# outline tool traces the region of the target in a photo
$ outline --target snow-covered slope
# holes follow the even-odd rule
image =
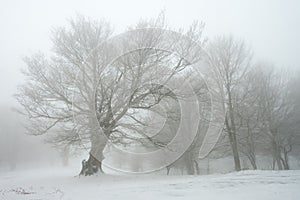
[[[245,171],[237,173],[209,175],[201,176],[157,176],[150,175],[120,176],[102,175],[91,177],[74,177],[75,170],[56,168],[50,169],[28,170],[0,173],[0,199],[5,200],[89,200],[95,199],[99,200],[110,199],[141,199],[146,200],[161,199],[165,200],[170,199],[208,199],[213,199],[232,200],[236,199],[243,200],[277,200],[300,200],[300,171]]]

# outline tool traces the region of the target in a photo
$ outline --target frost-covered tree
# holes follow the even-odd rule
[[[252,56],[251,52],[249,48],[244,41],[238,40],[230,36],[223,36],[217,38],[211,42],[208,46],[207,51],[207,57],[206,62],[211,68],[212,77],[216,79],[218,86],[223,93],[224,106],[227,110],[227,115],[225,120],[226,132],[227,132],[234,160],[235,170],[241,170],[240,153],[238,147],[238,134],[237,127],[238,123],[236,115],[236,100],[239,95],[239,92],[241,84],[246,75],[249,71],[251,66],[251,60]]]
[[[184,56],[190,52],[192,47],[190,43],[181,43],[181,51],[179,56],[167,51],[172,46],[165,46],[164,50],[154,48],[166,43],[162,40],[161,35],[166,27],[163,14],[156,19],[143,21],[128,29],[160,28],[162,32],[149,30],[138,34],[133,34],[130,40],[122,41],[120,45],[115,45],[109,42],[109,38],[113,36],[113,32],[109,23],[102,21],[96,21],[80,16],[70,22],[68,27],[61,27],[54,30],[52,35],[53,51],[49,57],[40,53],[24,58],[28,68],[23,72],[27,78],[26,83],[20,87],[16,97],[23,108],[22,112],[29,117],[30,123],[27,127],[29,133],[35,135],[48,134],[51,142],[61,146],[79,146],[83,144],[89,149],[90,155],[87,161],[83,162],[82,174],[90,175],[102,170],[101,165],[104,158],[103,151],[109,139],[115,143],[126,144],[130,142],[140,140],[133,137],[132,133],[145,136],[145,130],[141,128],[148,125],[139,114],[146,110],[154,112],[157,105],[164,101],[173,101],[174,97],[171,91],[162,84],[152,84],[156,82],[165,83],[172,82],[189,66],[200,59],[202,52],[197,52],[192,60],[186,61]],[[182,33],[201,44],[203,24],[195,24],[189,29]],[[176,45],[180,40],[170,37],[167,44]],[[124,55],[116,55],[120,51],[125,52],[131,49],[137,50]],[[156,145],[162,145],[157,141],[149,141]],[[153,48],[140,48],[146,45]]]

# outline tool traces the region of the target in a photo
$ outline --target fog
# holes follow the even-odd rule
[[[296,0],[148,0],[48,0],[0,0],[0,199],[73,199],[131,199],[139,197],[146,199],[173,199],[177,197],[185,199],[270,199],[299,199],[300,173],[300,14],[300,1]]]
[[[238,38],[245,39],[246,43],[252,47],[256,59],[274,63],[276,67],[282,68],[299,69],[300,63],[300,25],[300,2],[296,0],[282,1],[276,0],[272,1],[264,0],[247,0],[243,1],[235,0],[221,1],[213,0],[175,1],[169,0],[135,1],[117,1],[113,0],[107,1],[88,0],[84,1],[72,0],[62,1],[58,0],[46,1],[32,0],[26,1],[13,0],[9,1],[1,1],[0,14],[0,88],[1,150],[1,154],[4,158],[4,163],[16,156],[16,162],[32,162],[45,161],[45,155],[51,163],[60,159],[57,152],[42,142],[44,138],[24,135],[25,131],[18,122],[17,115],[10,109],[18,106],[13,96],[17,90],[17,86],[23,82],[24,78],[20,71],[26,67],[22,58],[39,51],[49,52],[52,47],[50,36],[52,28],[67,25],[68,20],[79,14],[96,19],[104,19],[112,23],[117,34],[125,30],[128,25],[136,23],[141,18],[157,17],[162,10],[165,10],[167,24],[173,27],[186,27],[195,20],[200,20],[205,23],[204,36],[212,40],[216,35],[231,34]],[[10,148],[2,148],[9,144]]]
[[[24,119],[14,111],[8,106],[0,106],[1,113],[0,122],[1,129],[0,142],[0,169],[5,171],[10,170],[23,169],[38,168],[48,166],[52,166],[56,163],[61,161],[59,158],[59,154],[51,148],[51,146],[44,143],[43,141],[44,137],[38,137],[30,136],[25,134],[25,128],[23,127]]]
[[[184,27],[195,19],[201,20],[206,23],[205,33],[209,38],[218,35],[231,33],[248,41],[251,45],[259,58],[276,63],[276,65],[286,67],[297,67],[300,63],[300,59],[298,55],[300,51],[300,30],[299,1],[295,0],[284,1],[252,0],[240,1],[236,0],[222,1],[213,0],[185,1],[162,1],[158,0],[150,1],[94,1],[90,0],[84,1],[61,1],[57,0],[51,1],[45,1],[31,0],[27,1],[15,0],[10,1],[2,1],[0,9],[0,27],[1,25],[0,40],[1,44],[0,51],[1,55],[0,72],[0,85],[1,95],[0,100],[1,104],[13,104],[14,100],[11,96],[15,91],[15,87],[22,81],[22,77],[19,71],[24,65],[21,59],[25,56],[40,50],[44,52],[50,50],[51,46],[50,36],[51,28],[66,24],[66,20],[72,18],[78,13],[97,19],[103,18],[110,21],[115,26],[116,32],[122,32],[126,26],[136,22],[139,18],[156,17],[161,10],[165,9],[167,20],[172,26],[179,27]]]

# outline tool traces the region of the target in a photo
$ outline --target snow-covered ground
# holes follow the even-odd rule
[[[0,200],[82,200],[129,199],[140,199],[147,200],[160,199],[164,200],[171,199],[186,199],[190,200],[195,199],[205,199],[210,200],[214,199],[247,200],[278,200],[300,200],[300,171],[295,170],[291,171],[245,171],[237,173],[221,174],[197,176],[172,176],[146,175],[124,176],[101,175],[90,177],[73,177],[79,169],[57,168],[33,170],[21,170],[13,172],[0,172]]]

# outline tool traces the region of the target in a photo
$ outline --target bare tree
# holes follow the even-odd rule
[[[249,161],[253,169],[257,169],[257,164],[256,157],[257,153],[260,149],[260,145],[263,137],[261,131],[262,133],[262,123],[260,114],[259,109],[257,91],[257,85],[254,81],[256,78],[256,72],[253,67],[244,77],[240,84],[239,84],[235,100],[234,101],[235,108],[238,136],[239,134],[238,143],[240,151]]]
[[[112,30],[108,23],[95,21],[79,16],[75,20],[71,20],[69,28],[59,28],[54,30],[52,40],[54,47],[54,54],[49,58],[41,54],[34,55],[25,59],[28,68],[24,73],[28,78],[26,84],[21,86],[16,98],[23,107],[23,113],[29,116],[31,123],[28,128],[29,133],[36,135],[48,133],[52,135],[52,141],[64,145],[79,145],[83,143],[90,152],[90,156],[86,162],[84,159],[81,174],[90,175],[102,170],[101,165],[104,158],[103,151],[107,143],[108,139],[115,143],[126,143],[137,140],[132,134],[146,135],[141,127],[146,126],[145,122],[138,118],[138,114],[144,110],[150,110],[162,102],[174,100],[174,95],[162,84],[152,84],[156,82],[165,83],[177,80],[183,70],[200,59],[202,52],[195,54],[192,60],[186,61],[184,56],[190,52],[193,47],[188,43],[180,44],[182,49],[179,56],[164,50],[158,50],[154,47],[161,46],[162,40],[161,35],[166,27],[163,15],[154,20],[142,21],[130,29],[161,28],[162,32],[148,30],[137,34],[133,34],[130,41],[122,41],[119,46],[109,43],[108,39],[112,34]],[[183,33],[193,40],[202,42],[202,35],[203,24],[194,24],[189,30]],[[125,52],[131,49],[138,49],[127,54],[119,56],[118,52]],[[169,38],[172,45],[178,44],[178,38]],[[160,143],[152,140],[153,145],[160,145]],[[151,48],[142,49],[145,44]],[[165,49],[171,49],[171,46],[165,46]],[[102,130],[104,134],[99,134]]]
[[[289,83],[289,79],[287,74],[282,72],[278,72],[273,69],[269,66],[265,65],[260,65],[256,70],[257,75],[254,81],[257,86],[257,91],[259,111],[261,116],[262,126],[263,130],[262,130],[266,137],[268,142],[269,143],[264,144],[270,148],[273,159],[273,169],[276,163],[279,170],[285,169],[289,169],[288,160],[287,154],[292,150],[292,142],[296,132],[293,130],[293,126],[291,126],[294,122],[293,115],[294,117],[294,105],[293,100],[290,95],[291,88]]]
[[[89,20],[79,15],[75,20],[71,20],[68,29],[64,28],[58,28],[53,31],[52,39],[54,46],[54,53],[49,59],[40,53],[24,59],[28,67],[24,73],[27,77],[27,83],[20,87],[19,93],[15,96],[24,109],[21,111],[29,117],[30,123],[27,127],[29,134],[38,135],[52,132],[57,136],[55,141],[63,145],[80,144],[81,140],[78,132],[85,132],[87,137],[92,139],[93,133],[91,126],[86,124],[91,124],[92,114],[91,109],[93,105],[94,99],[92,95],[97,82],[96,78],[97,74],[101,73],[101,68],[105,64],[107,57],[103,48],[101,53],[103,56],[99,57],[101,49],[97,49],[98,52],[91,55],[91,51],[95,49],[100,43],[105,41],[112,33],[112,30],[108,24],[104,22],[98,22]],[[74,125],[73,120],[73,114],[80,113],[86,117],[83,123],[79,125]],[[75,92],[80,92],[80,96],[85,100],[78,103],[74,102],[73,96]]]
[[[224,36],[217,38],[211,42],[207,49],[207,58],[206,63],[210,66],[213,76],[218,83],[219,87],[223,92],[224,105],[227,109],[227,115],[225,120],[226,132],[227,132],[233,154],[235,169],[237,171],[241,170],[241,166],[238,145],[237,132],[236,106],[234,101],[237,97],[240,83],[248,72],[250,68],[250,63],[252,55],[249,49],[243,41],[237,40],[230,36],[228,37]]]

